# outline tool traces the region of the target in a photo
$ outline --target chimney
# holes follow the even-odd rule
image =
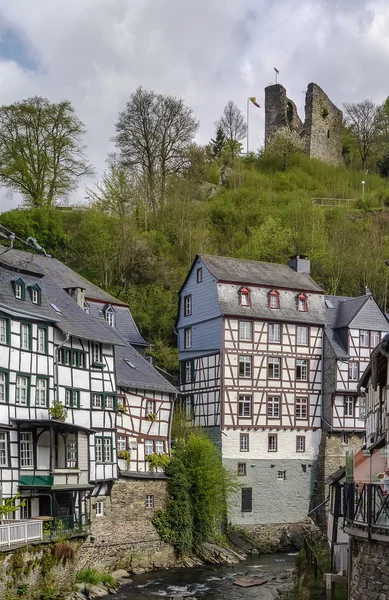
[[[372,292],[371,291],[368,287],[369,286],[365,286],[364,291],[362,295],[365,295],[372,296]]]
[[[66,288],[66,291],[75,301],[82,309],[84,308],[85,294],[85,289],[80,287],[74,287],[72,288]]]
[[[303,273],[310,274],[310,260],[304,255],[296,255],[291,257],[290,261],[288,263],[289,267],[290,267],[299,273]]]

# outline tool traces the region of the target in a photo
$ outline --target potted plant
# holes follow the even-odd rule
[[[126,409],[124,405],[122,404],[118,404],[117,407],[117,411],[120,413],[125,413],[126,411]]]
[[[128,472],[130,465],[130,460],[131,454],[129,450],[120,450],[118,453],[118,458],[126,461],[126,469]]]
[[[52,405],[48,410],[50,417],[54,420],[60,421],[64,422],[66,420],[67,416],[67,410],[63,404],[58,400],[55,400]]]
[[[150,413],[148,414],[147,415],[147,419],[153,423],[157,420],[157,415],[154,413]]]

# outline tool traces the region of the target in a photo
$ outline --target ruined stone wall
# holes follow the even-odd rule
[[[328,97],[320,87],[314,83],[310,83],[307,90],[305,106],[305,115],[304,136],[306,140],[307,152],[311,156],[332,164],[340,164],[342,161],[342,144],[341,140],[342,132],[342,112],[330,101]]]
[[[352,568],[350,576],[350,600],[389,600],[389,544],[381,543],[374,540],[367,540],[352,537]]]
[[[281,84],[276,84],[265,88],[265,146],[277,129],[288,125],[291,129],[301,133],[303,129],[303,125],[301,119],[299,118],[296,105],[286,95],[286,90]]]

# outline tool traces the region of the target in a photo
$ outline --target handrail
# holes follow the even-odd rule
[[[324,574],[319,565],[319,560],[314,550],[309,543],[306,537],[304,537],[304,549],[308,565],[311,571],[313,572],[316,581],[320,572],[321,578],[322,578]]]
[[[345,522],[367,528],[370,532],[370,528],[389,530],[389,495],[381,484],[365,483],[344,483],[344,514]]]

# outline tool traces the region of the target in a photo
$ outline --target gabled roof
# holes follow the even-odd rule
[[[327,482],[329,485],[333,485],[340,482],[345,476],[346,475],[346,471],[345,467],[342,467],[328,477]]]
[[[176,388],[166,379],[144,358],[133,348],[129,345],[115,347],[115,362],[117,383],[118,387],[129,388],[147,389],[175,394],[177,394]]]
[[[291,267],[287,265],[226,257],[207,255],[200,255],[194,259],[200,258],[208,269],[214,276],[217,280],[234,283],[242,283],[246,285],[258,285],[276,288],[285,288],[300,291],[308,291],[312,292],[323,293],[323,289],[306,273],[298,273]]]

